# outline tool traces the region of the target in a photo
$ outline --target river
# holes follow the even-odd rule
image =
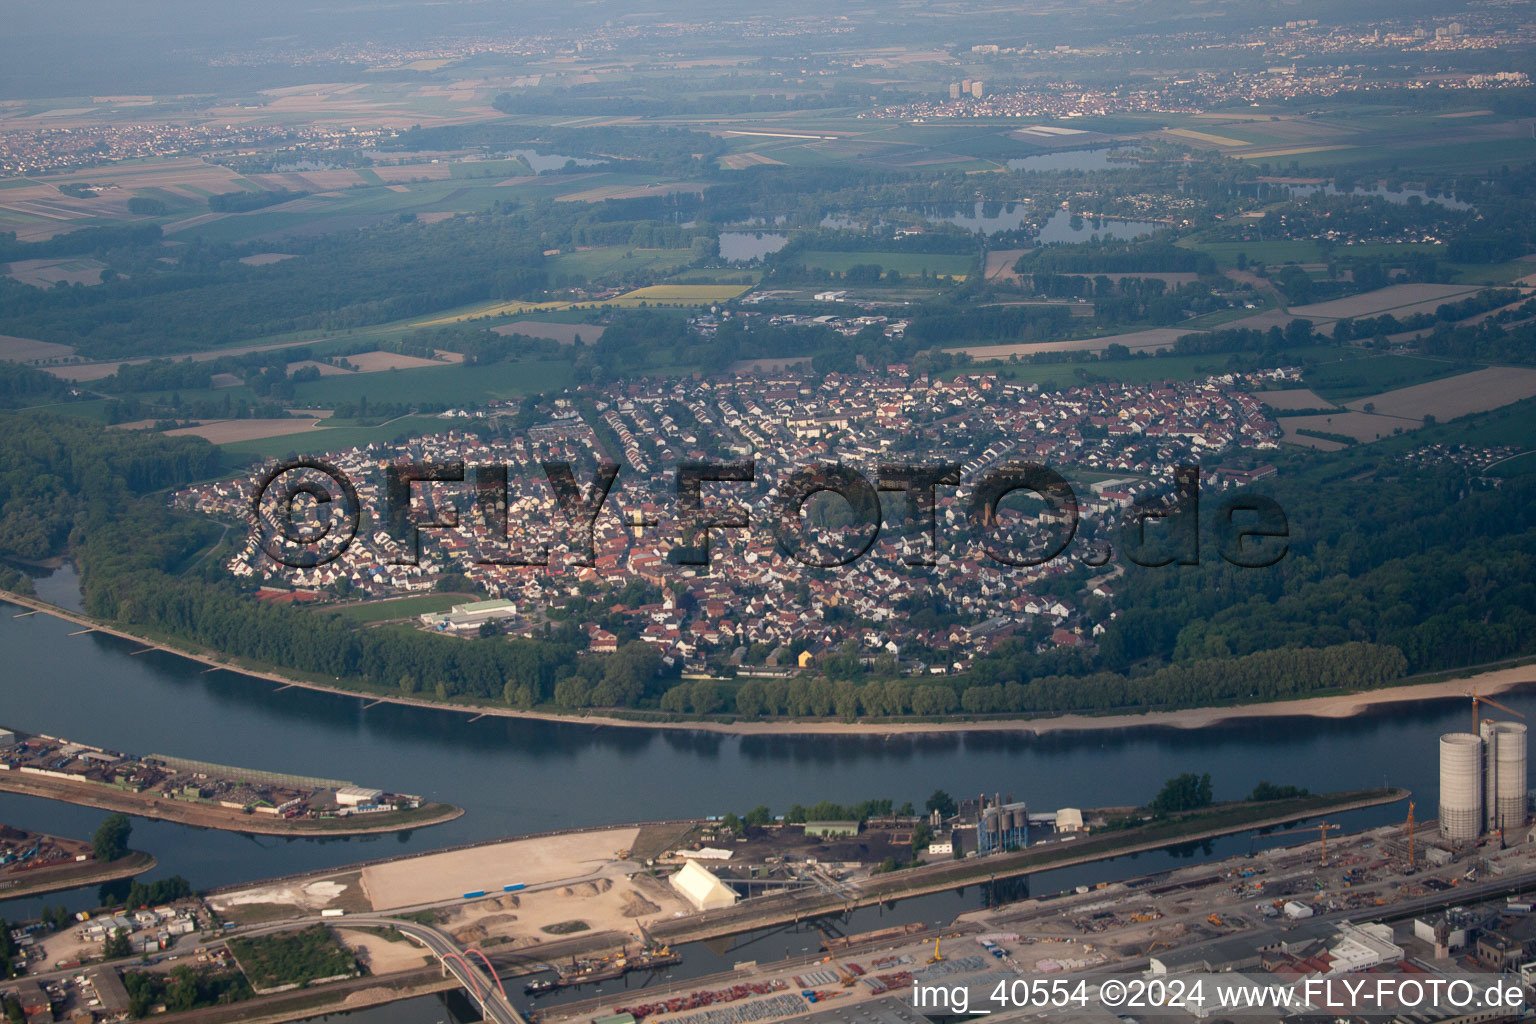
[[[0,613],[0,724],[141,754],[158,753],[358,782],[459,804],[467,814],[443,826],[379,837],[327,838],[251,837],[135,818],[132,845],[159,858],[157,877],[178,873],[205,888],[469,841],[564,827],[740,812],[762,803],[782,813],[790,804],[884,796],[920,805],[936,787],[953,794],[1011,792],[1038,810],[1145,803],[1168,777],[1187,771],[1210,772],[1218,799],[1243,797],[1261,779],[1327,790],[1391,784],[1415,789],[1422,817],[1432,817],[1437,790],[1436,737],[1471,724],[1468,703],[1460,699],[1391,706],[1346,720],[1260,718],[1201,730],[1134,729],[1028,737],[1004,733],[816,737],[724,735],[489,718],[385,704],[365,709],[362,699],[277,685],[154,651],[136,655],[139,644],[97,634],[68,637],[78,626],[44,614],[13,617],[22,610],[7,604]],[[13,794],[0,794],[0,823],[87,838],[107,812]],[[1035,893],[1184,864],[1187,850],[1044,874],[1030,880]],[[847,930],[877,927],[880,920],[946,920],[985,897],[976,888],[858,914]],[[443,1019],[450,1013],[440,999],[426,999],[353,1016],[370,1024]],[[12,920],[35,915],[44,902],[80,909],[95,906],[94,888],[0,903],[0,915]],[[40,595],[64,605],[77,603],[74,580],[67,566],[37,582]],[[679,979],[750,956],[691,950]],[[1405,808],[1396,805],[1342,816],[1346,829],[1400,820]],[[765,946],[763,959],[813,943],[805,933],[779,941],[776,932],[750,939]],[[1246,837],[1212,843],[1210,856],[1229,856],[1247,850]],[[1502,700],[1536,716],[1536,694],[1509,692]]]

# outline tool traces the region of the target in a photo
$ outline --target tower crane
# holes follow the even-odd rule
[[[1480,735],[1480,704],[1486,704],[1503,711],[1521,718],[1526,718],[1525,714],[1496,701],[1489,697],[1479,695],[1474,688],[1468,691],[1467,695],[1471,698],[1473,717],[1473,735]]]
[[[1337,824],[1330,824],[1325,822],[1321,822],[1316,826],[1308,826],[1307,830],[1315,830],[1319,831],[1321,840],[1321,855],[1320,864],[1326,865],[1327,861],[1327,853],[1326,836],[1328,831],[1339,829],[1341,826]]]

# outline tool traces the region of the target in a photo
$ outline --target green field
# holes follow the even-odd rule
[[[1311,240],[1286,240],[1259,242],[1206,242],[1187,240],[1180,240],[1180,246],[1209,253],[1221,267],[1237,267],[1239,254],[1245,256],[1248,264],[1314,263],[1323,261],[1322,251],[1316,242]]]
[[[904,253],[875,251],[869,252],[841,252],[812,250],[802,254],[805,266],[843,273],[853,266],[879,265],[884,271],[895,270],[905,276],[919,276],[926,272],[931,276],[965,277],[975,272],[976,259],[970,256],[946,254]]]
[[[295,388],[295,399],[299,404],[325,408],[344,402],[356,402],[366,397],[369,402],[414,403],[443,403],[451,405],[478,405],[488,400],[563,388],[571,383],[571,364],[564,361],[535,361],[473,365],[457,364],[323,377],[317,380],[300,383]]]
[[[322,607],[316,610],[334,612],[351,622],[368,623],[408,618],[424,614],[446,611],[454,605],[480,600],[475,594],[431,593],[378,601],[372,601],[335,607]]]
[[[1494,264],[1476,264],[1464,263],[1448,264],[1454,271],[1454,283],[1465,283],[1478,284],[1491,283],[1500,285],[1509,283],[1519,278],[1536,273],[1536,265],[1522,260],[1514,260],[1506,263]]]
[[[280,457],[291,452],[301,454],[317,454],[338,449],[390,441],[397,438],[447,432],[456,425],[454,421],[431,416],[406,416],[374,426],[348,426],[312,429],[305,432],[229,443],[220,447],[233,461]]]
[[[1306,383],[1319,394],[1338,403],[1465,372],[1479,367],[1425,358],[1391,355],[1361,357],[1323,364],[1306,375]]]
[[[562,274],[577,275],[589,281],[597,281],[607,277],[619,277],[644,271],[666,274],[673,272],[695,259],[692,249],[637,249],[625,246],[608,246],[562,253],[545,261],[550,275]]]
[[[1531,446],[1536,434],[1536,399],[1528,399],[1468,419],[1453,426],[1443,423],[1416,431],[1415,435],[1424,440],[1456,442],[1482,446],[1511,445],[1523,448]],[[1506,463],[1512,473],[1516,471],[1529,472],[1536,469],[1529,458]]]

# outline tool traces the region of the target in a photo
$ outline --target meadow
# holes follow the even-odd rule
[[[864,251],[854,252],[809,250],[802,255],[805,266],[842,273],[855,266],[879,265],[883,271],[895,270],[904,276],[920,277],[925,271],[929,276],[943,276],[962,279],[975,271],[977,260],[970,256],[950,254],[904,253],[884,251]]]

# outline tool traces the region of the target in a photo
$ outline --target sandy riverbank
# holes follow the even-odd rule
[[[1351,693],[1253,704],[1102,715],[1072,714],[1033,719],[926,721],[785,720],[718,722],[637,720],[598,713],[565,715],[488,705],[444,704],[419,698],[369,693],[239,666],[212,651],[191,651],[129,633],[28,596],[0,590],[1,600],[214,667],[289,686],[340,694],[373,702],[416,706],[463,713],[478,717],[507,717],[623,728],[667,729],[741,735],[903,735],[954,732],[1006,732],[1037,735],[1153,727],[1195,729],[1249,719],[1294,717],[1347,718],[1382,706],[1464,696],[1475,686],[1478,693],[1491,696],[1536,683],[1536,664],[1471,672],[1448,680],[1407,684]]]

